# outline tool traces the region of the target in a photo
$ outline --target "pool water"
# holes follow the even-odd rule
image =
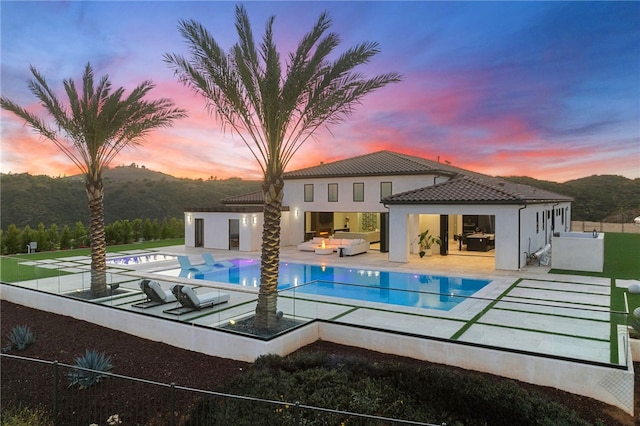
[[[146,254],[144,255],[130,255],[119,257],[107,258],[106,263],[110,265],[135,265],[176,259],[176,256],[172,255],[156,254]]]
[[[295,290],[296,297],[300,297],[300,293],[359,300],[364,301],[442,310],[450,310],[488,284],[491,280],[384,271],[282,262],[280,266],[278,288],[281,295],[292,296]],[[232,261],[236,266],[231,268],[220,268],[193,274],[191,278],[258,288],[260,281],[260,264],[258,260],[236,259]]]

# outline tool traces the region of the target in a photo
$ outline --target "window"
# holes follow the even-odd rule
[[[307,202],[313,202],[314,200],[314,185],[312,184],[305,184],[304,187],[304,201]]]
[[[539,233],[539,212],[536,212],[536,233]]]
[[[328,184],[328,201],[331,202],[337,202],[338,200],[338,184],[336,183],[332,183]]]
[[[353,201],[356,202],[363,202],[364,200],[364,183],[354,183],[353,186]]]
[[[380,199],[392,195],[392,182],[381,182],[380,185]]]

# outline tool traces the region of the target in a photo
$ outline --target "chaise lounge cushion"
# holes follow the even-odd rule
[[[177,300],[171,291],[165,290],[161,287],[160,283],[154,280],[144,279],[140,283],[140,289],[144,292],[148,299],[154,302],[163,304],[173,302]]]
[[[214,291],[202,294],[196,294],[191,286],[175,285],[172,289],[172,291],[181,305],[187,308],[195,309],[197,310],[223,303],[229,301],[230,297],[228,293],[222,293],[218,291]]]

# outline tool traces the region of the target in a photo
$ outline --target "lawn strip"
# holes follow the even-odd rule
[[[559,303],[572,304],[576,305],[576,302],[573,302],[565,300],[561,300],[543,299],[533,297],[515,296],[508,296],[515,299],[524,300],[542,301],[555,303]],[[601,307],[599,308],[605,307],[605,305],[593,304],[582,302],[578,303],[582,307],[586,306],[595,307]],[[520,302],[523,303],[527,303],[525,302]]]
[[[611,363],[619,363],[619,355],[618,351],[619,347],[618,342],[618,325],[623,325],[626,327],[629,322],[626,313],[627,306],[626,308],[624,301],[624,293],[627,289],[618,288],[615,284],[615,279],[611,277],[611,288],[610,307],[611,311],[610,332],[611,349],[610,358]],[[630,312],[634,312],[632,307],[630,304],[629,308]]]
[[[497,310],[518,313],[526,313],[538,315],[542,315],[552,317],[562,318],[569,319],[575,319],[605,323],[609,323],[609,321],[605,320],[589,318],[580,317],[568,315],[559,314],[555,314],[542,312],[526,311],[509,308],[495,307],[496,311]]]
[[[488,323],[480,322],[480,321],[475,324],[481,325],[500,328],[505,329],[523,331],[532,332],[547,335],[560,336],[592,341],[601,342],[610,342],[606,339],[601,339],[593,337],[583,336],[577,336],[573,334],[561,333],[529,328]]]
[[[279,296],[299,300],[306,301],[314,303],[332,305],[353,308],[353,310],[357,310],[364,309],[379,312],[389,313],[424,318],[438,319],[450,321],[465,322],[465,320],[457,318],[449,318],[440,316],[423,314],[412,312],[405,312],[396,310],[379,308],[378,307],[362,306],[357,306],[343,303],[327,301],[321,301],[312,299],[308,299],[299,297],[294,298],[289,296]],[[343,316],[347,314],[342,314],[339,316]]]
[[[537,283],[535,282],[544,283],[551,283],[564,284],[581,285],[601,288],[608,286],[604,284],[580,282],[576,282],[565,280],[550,279],[530,278],[523,278],[524,283],[522,288],[534,288],[527,286],[527,282]]]
[[[601,296],[605,297],[610,295],[603,293],[596,293],[587,291],[573,290],[558,289],[554,288],[542,287],[526,286],[522,286],[521,289],[533,290],[537,290],[553,292],[570,293],[575,294],[588,295]],[[602,285],[598,287],[603,287]]]
[[[523,281],[523,278],[519,278],[510,286],[495,299],[490,303],[482,310],[471,319],[466,322],[459,330],[450,337],[451,340],[457,340],[474,324],[491,309],[501,300],[508,295],[508,293],[514,289],[517,285]]]
[[[347,310],[344,312],[340,314],[329,319],[331,321],[335,321],[339,319],[344,316],[348,315],[360,309],[359,307],[354,307],[351,309]]]

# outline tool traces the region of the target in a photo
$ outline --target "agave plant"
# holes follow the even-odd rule
[[[76,385],[81,389],[85,389],[101,381],[101,379],[107,377],[105,373],[112,369],[111,358],[103,353],[92,350],[86,350],[84,355],[75,358],[74,360],[76,368],[73,369],[68,375],[70,382],[69,388]]]
[[[22,350],[26,348],[29,345],[35,342],[36,340],[29,326],[25,325],[20,325],[13,327],[11,331],[8,336],[9,344],[2,350],[7,352],[13,349]]]

